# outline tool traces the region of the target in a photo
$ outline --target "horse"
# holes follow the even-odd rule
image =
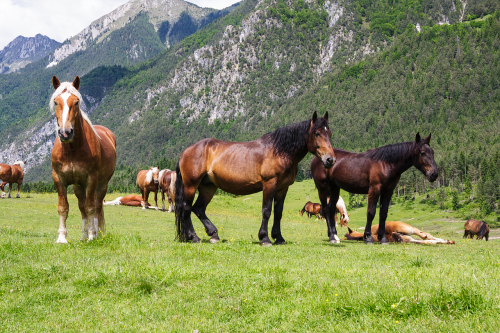
[[[488,224],[487,223],[483,221],[479,221],[474,219],[471,219],[466,222],[465,223],[464,227],[465,231],[463,238],[473,238],[474,235],[477,235],[477,240],[481,240],[484,237],[487,242],[489,238],[489,233],[490,229]]]
[[[354,153],[339,149],[333,149],[338,160],[335,166],[327,170],[321,166],[321,161],[314,158],[311,164],[311,170],[325,214],[330,243],[339,243],[336,229],[330,214],[334,210],[329,207],[335,207],[341,189],[358,194],[368,194],[367,220],[364,237],[365,244],[374,244],[371,231],[372,222],[375,216],[377,203],[380,197],[380,215],[378,235],[381,244],[388,244],[384,231],[389,206],[393,192],[403,172],[414,166],[423,173],[431,183],[438,178],[438,170],[434,160],[434,153],[430,145],[431,135],[422,140],[418,132],[414,141],[398,143],[368,150],[362,153]]]
[[[160,209],[158,207],[157,200],[159,177],[159,167],[151,167],[147,170],[141,170],[137,175],[136,183],[142,195],[142,200],[144,204],[143,209],[149,208],[148,198],[150,192],[154,192],[155,208],[156,210]]]
[[[2,192],[2,198],[6,197],[5,189],[5,185],[9,184],[9,190],[7,198],[11,198],[11,191],[13,183],[17,183],[17,193],[16,198],[20,198],[20,188],[23,181],[24,175],[24,167],[27,162],[20,160],[16,160],[12,166],[4,164],[0,164],[0,179],[1,181],[0,188]]]
[[[318,218],[322,218],[322,209],[321,205],[317,203],[313,203],[310,201],[308,201],[303,208],[299,213],[302,217],[303,215],[303,213],[306,212],[307,216],[310,217],[314,215],[318,220]]]
[[[175,188],[176,172],[168,169],[160,170],[159,177],[159,187],[161,192],[162,198],[162,210],[165,211],[165,193],[167,194],[167,198],[169,207],[168,212],[172,212],[174,200],[175,200]]]
[[[387,221],[385,227],[385,236],[389,242],[413,243],[422,244],[455,244],[454,241],[437,238],[410,225],[399,221]],[[362,241],[364,238],[364,234],[350,229],[348,227],[348,232],[345,236],[347,240],[353,240]],[[376,242],[379,238],[379,225],[377,224],[371,227],[371,231]],[[418,240],[411,237],[411,235],[418,235],[422,240]]]
[[[347,214],[347,210],[343,199],[339,196],[336,206],[334,217],[335,223],[336,228],[337,226],[337,220],[338,222],[337,214],[340,214],[340,225],[344,227],[347,227],[349,222],[349,216],[351,216]]]
[[[66,237],[67,235],[66,222],[68,216],[69,206],[67,196],[67,187],[72,184],[82,217],[82,235],[81,239],[90,241],[97,238],[99,232],[105,233],[105,221],[103,207],[103,200],[107,191],[108,183],[114,172],[116,163],[116,140],[114,134],[104,126],[93,125],[87,115],[80,109],[81,95],[78,90],[80,86],[80,79],[77,75],[73,81],[61,83],[57,77],[53,75],[52,84],[55,90],[50,101],[50,109],[54,111],[57,119],[56,130],[56,137],[51,155],[52,175],[54,183],[58,193],[58,211],[60,220],[57,243],[67,243]]]
[[[200,141],[185,149],[180,156],[176,169],[177,177],[175,184],[176,239],[182,242],[191,241],[195,243],[200,242],[200,238],[196,235],[191,218],[191,210],[201,221],[212,244],[219,240],[217,229],[205,214],[206,208],[218,188],[236,195],[246,195],[263,191],[262,222],[258,235],[261,245],[272,246],[268,232],[268,224],[274,200],[274,222],[271,235],[275,240],[275,244],[285,244],[280,225],[284,202],[289,186],[293,184],[298,170],[298,163],[310,152],[318,157],[326,168],[331,168],[335,162],[335,157],[330,140],[332,134],[328,126],[328,111],[321,119],[315,112],[310,120],[292,124],[278,129],[255,140],[246,142],[230,142],[209,138]],[[196,189],[199,197],[193,206]]]
[[[123,197],[119,197],[112,201],[105,201],[105,199],[103,205],[121,205],[128,206],[139,207],[143,206],[143,200],[142,196],[134,194],[131,194]]]

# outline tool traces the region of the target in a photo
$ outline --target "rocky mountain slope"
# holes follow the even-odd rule
[[[38,34],[34,37],[27,37],[19,36],[11,42],[0,51],[0,74],[8,73],[17,71],[30,63],[38,60],[46,56],[57,48],[61,43],[40,34]]]
[[[133,67],[105,66],[97,67],[82,78],[82,93],[93,122],[110,127],[117,135],[119,163],[126,165],[144,165],[165,157],[174,160],[186,146],[204,137],[238,140],[252,139],[279,126],[309,117],[314,108],[310,101],[301,97],[315,92],[328,84],[329,75],[352,76],[351,72],[374,76],[378,70],[367,66],[367,72],[351,65],[363,63],[391,49],[396,41],[411,33],[418,34],[438,22],[459,22],[468,15],[467,6],[458,1],[453,1],[446,7],[436,0],[423,3],[411,1],[393,2],[335,1],[252,1],[247,0],[226,16],[215,21],[153,59]],[[0,149],[0,157],[5,160],[24,155],[33,169],[33,179],[48,179],[51,164],[44,158],[50,149],[54,134],[49,125],[53,116],[44,107],[25,122],[15,123],[4,131],[4,143]],[[334,99],[318,111],[331,111],[338,122],[342,122],[342,114],[351,110],[335,106],[342,101]],[[361,148],[369,137],[361,135],[353,145]],[[364,130],[369,133],[377,123],[369,122]]]

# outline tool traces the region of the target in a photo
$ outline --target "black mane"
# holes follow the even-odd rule
[[[404,142],[392,144],[376,148],[371,149],[365,152],[366,156],[370,158],[375,161],[380,161],[390,163],[397,163],[413,155],[413,153],[417,144],[413,140],[408,142]],[[419,147],[425,143],[425,140],[421,140],[417,147]]]
[[[299,151],[303,150],[307,150],[306,144],[310,126],[312,120],[308,120],[289,125],[278,129],[273,132],[267,134],[271,143],[273,146],[273,155],[285,155],[292,156]],[[321,117],[319,117],[313,125],[312,132],[323,126],[328,127],[328,121]]]

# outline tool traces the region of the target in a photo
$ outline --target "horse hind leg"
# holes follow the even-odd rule
[[[0,186],[0,188],[2,192],[1,198],[6,198],[5,188],[5,184],[6,186],[7,182],[2,182]]]
[[[8,194],[7,198],[11,198],[11,195],[12,183],[9,183],[9,187]]]
[[[275,245],[282,245],[286,243],[286,242],[282,235],[281,230],[281,224],[282,214],[284,203],[288,189],[288,188],[276,193],[274,196],[274,221],[271,233],[271,237],[275,240]],[[318,215],[315,216],[318,218]]]
[[[84,241],[88,239],[88,235],[89,227],[90,227],[85,209],[86,195],[85,190],[84,188],[80,186],[74,185],[73,187],[76,198],[77,196],[78,202],[78,206],[81,213],[82,219],[82,235],[80,241]]]
[[[100,235],[104,235],[106,231],[105,218],[104,216],[103,201],[107,193],[108,183],[106,180],[106,182],[102,182],[98,187],[96,191],[96,216],[95,220],[96,224],[96,228],[98,236]]]
[[[216,244],[220,240],[218,235],[218,231],[214,224],[212,223],[206,215],[206,208],[212,199],[214,195],[218,188],[213,184],[203,184],[205,185],[200,185],[198,189],[199,193],[198,197],[193,207],[193,212],[200,220],[204,226],[206,232],[208,236],[211,236],[210,243]]]

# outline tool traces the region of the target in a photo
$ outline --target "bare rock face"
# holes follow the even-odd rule
[[[4,49],[0,51],[0,74],[14,72],[34,61],[36,61],[44,57],[57,48],[61,43],[40,34],[38,34],[34,37],[27,37],[19,36],[7,45]]]

